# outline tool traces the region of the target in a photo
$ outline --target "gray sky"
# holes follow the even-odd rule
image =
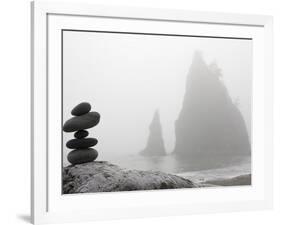
[[[101,123],[89,130],[91,137],[95,137],[99,140],[99,144],[95,147],[105,158],[107,154],[130,153],[136,153],[145,147],[148,136],[148,128],[155,110],[159,110],[166,150],[172,152],[175,142],[174,125],[182,106],[186,79],[194,51],[202,50],[204,59],[208,64],[215,61],[222,70],[223,79],[230,94],[233,99],[239,98],[239,108],[246,122],[248,131],[250,131],[252,62],[252,41],[246,40],[183,37],[154,36],[119,34],[110,34],[86,32],[64,32],[64,75],[63,84],[64,98],[63,113],[64,121],[71,117],[70,111],[77,104],[83,101],[88,101],[92,106],[92,110],[99,112],[101,116]],[[73,137],[73,133],[69,134],[64,134],[64,143]],[[64,153],[69,151],[65,146]]]

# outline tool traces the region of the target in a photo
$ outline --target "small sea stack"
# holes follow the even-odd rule
[[[96,138],[87,138],[89,133],[86,129],[92,128],[98,124],[100,120],[100,114],[97,112],[90,112],[91,108],[90,104],[86,102],[82,102],[76,106],[72,109],[71,113],[73,117],[69,119],[64,123],[63,128],[63,132],[74,132],[74,139],[69,140],[66,144],[66,148],[73,149],[68,155],[67,158],[69,162],[73,165],[85,163],[94,161],[98,157],[98,153],[96,149],[90,148],[94,146],[99,142]]]
[[[156,110],[153,117],[152,121],[149,127],[149,134],[146,147],[145,148],[145,149],[140,152],[141,155],[146,156],[162,156],[166,155],[166,151],[164,145],[164,140],[162,136],[162,127],[161,125],[159,112],[160,111]]]

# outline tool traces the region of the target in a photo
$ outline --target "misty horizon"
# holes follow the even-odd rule
[[[251,137],[251,98],[252,58],[252,44],[250,40],[238,40],[183,37],[144,36],[138,35],[66,32],[64,36],[64,44],[63,117],[64,121],[71,117],[70,111],[77,104],[84,101],[91,102],[92,110],[101,113],[101,120],[99,125],[89,130],[91,136],[95,137],[100,141],[96,147],[100,154],[99,159],[106,160],[106,155],[123,154],[136,154],[145,148],[149,134],[149,126],[153,117],[155,110],[159,109],[159,115],[163,133],[164,145],[167,153],[171,153],[175,147],[175,123],[181,111],[186,88],[186,82],[194,51],[201,50],[204,59],[208,65],[217,65],[221,71],[222,81],[225,85],[232,100],[241,112],[246,125],[249,138]],[[63,133],[63,142],[64,162],[68,150],[65,146],[66,141],[73,137],[73,135]]]

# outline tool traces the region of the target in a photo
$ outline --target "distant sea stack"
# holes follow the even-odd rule
[[[162,135],[162,129],[160,120],[160,116],[158,110],[156,110],[154,114],[153,119],[149,127],[149,131],[150,131],[148,139],[146,148],[142,151],[140,153],[141,155],[150,156],[161,156],[166,154],[164,143]]]
[[[228,92],[221,78],[221,73],[216,64],[208,65],[205,63],[200,52],[195,52],[186,83],[186,90],[181,111],[175,125],[176,144],[175,145],[174,154],[190,156],[202,155],[206,156],[210,155],[214,156],[219,154],[224,155],[236,156],[250,154],[251,147],[245,123],[241,113],[230,97]]]

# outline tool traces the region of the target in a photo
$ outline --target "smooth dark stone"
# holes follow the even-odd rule
[[[98,142],[99,141],[95,138],[88,138],[84,139],[85,138],[81,139],[73,139],[69,140],[66,144],[66,147],[72,149],[81,149],[90,147],[95,146]]]
[[[68,155],[67,158],[70,163],[74,165],[76,164],[80,164],[94,161],[98,156],[98,152],[96,150],[91,148],[86,148],[88,149],[79,149],[71,151]]]
[[[81,116],[73,117],[65,122],[63,126],[63,131],[68,132],[72,132],[91,128],[95,126],[99,123],[100,119],[100,114],[97,112],[90,112]]]
[[[84,138],[88,136],[89,132],[85,130],[80,130],[74,133],[74,137],[78,139]]]
[[[91,108],[91,105],[90,104],[86,102],[83,102],[79,104],[72,109],[71,114],[74,116],[80,116],[85,114],[89,112],[90,112]]]

